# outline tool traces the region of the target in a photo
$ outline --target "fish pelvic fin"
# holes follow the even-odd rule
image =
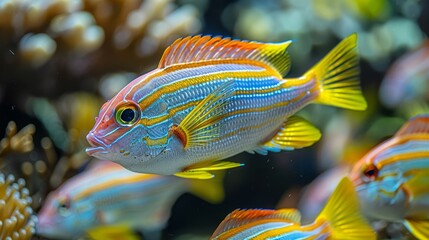
[[[316,79],[319,94],[315,101],[317,103],[339,107],[354,110],[364,110],[368,107],[366,101],[362,94],[359,79],[359,59],[357,51],[357,34],[352,34],[346,38],[341,42],[332,50],[317,64],[302,76],[306,79]]]
[[[194,179],[211,179],[215,176],[214,175],[207,171],[216,171],[239,167],[244,165],[244,164],[233,162],[221,161],[219,162],[208,162],[198,163],[194,165],[192,165],[188,167],[181,172],[179,172],[175,174],[174,175],[178,177]]]
[[[429,239],[429,221],[425,220],[418,220],[406,219],[404,223],[405,227],[418,239]]]
[[[224,191],[223,182],[225,174],[225,171],[219,171],[213,178],[205,180],[195,179],[189,179],[190,188],[189,189],[192,194],[210,203],[214,204],[221,203],[224,199],[225,195]]]
[[[291,116],[285,121],[280,129],[274,137],[269,141],[264,144],[263,147],[265,150],[277,152],[281,150],[291,150],[305,147],[310,146],[316,142],[321,138],[321,134],[319,130],[306,120],[298,116]]]
[[[360,211],[357,195],[351,181],[347,178],[343,178],[330,198],[322,211],[316,219],[316,222],[328,222],[331,228],[331,239],[346,239],[355,240],[364,239],[368,240],[372,239],[376,239],[376,235],[374,231],[362,215]]]

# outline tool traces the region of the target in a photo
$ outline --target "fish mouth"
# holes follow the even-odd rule
[[[106,152],[104,147],[100,146],[98,147],[90,147],[86,148],[86,152],[89,156],[93,156],[95,157],[100,154],[105,154]]]
[[[92,131],[86,136],[88,143],[92,146],[87,148],[86,147],[86,152],[89,156],[93,156],[95,157],[100,154],[105,154],[106,152],[106,147],[105,147],[103,142],[96,137]]]

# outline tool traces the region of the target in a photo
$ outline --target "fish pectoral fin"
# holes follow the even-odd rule
[[[201,165],[203,164],[197,164],[193,166],[187,167],[184,171],[174,174],[176,176],[184,178],[199,179],[210,179],[214,177],[215,176],[207,171],[217,171],[222,170],[239,167],[244,165],[244,164],[232,162],[214,162],[216,163],[211,162],[213,163]]]
[[[405,227],[418,239],[429,239],[429,221],[425,220],[420,220],[406,219],[404,222]]]
[[[412,175],[403,185],[404,190],[409,194],[411,198],[414,198],[422,195],[427,193],[427,188],[428,188],[427,184],[429,181],[429,170],[421,170],[417,172],[412,174]]]
[[[183,144],[185,149],[194,146],[203,146],[214,139],[218,138],[220,128],[217,123],[221,120],[221,116],[225,113],[227,104],[230,97],[234,95],[234,81],[228,80],[207,96],[201,101],[197,105],[180,123],[180,124],[171,128],[171,132],[179,138]]]
[[[282,126],[276,135],[269,141],[264,144],[263,148],[269,151],[277,152],[281,150],[291,150],[306,147],[312,145],[320,139],[321,135],[320,131],[316,128],[310,123],[306,120],[298,116],[291,116],[284,122]]]

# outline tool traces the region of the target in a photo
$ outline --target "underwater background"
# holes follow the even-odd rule
[[[297,150],[263,155],[244,153],[231,157],[231,161],[245,163],[244,167],[226,171],[223,181],[224,199],[218,203],[210,203],[186,191],[175,199],[172,209],[163,209],[171,214],[161,234],[162,239],[208,239],[228,213],[238,208],[299,208],[305,220],[313,220],[325,202],[309,201],[302,197],[308,185],[324,172],[335,169],[340,173],[329,173],[337,179],[345,172],[337,169],[354,163],[373,147],[394,134],[407,119],[421,113],[429,113],[429,2],[416,0],[330,0],[270,0],[264,1],[248,0],[35,0],[0,0],[0,137],[4,137],[0,143],[0,170],[3,175],[0,183],[19,189],[21,199],[16,199],[20,213],[28,224],[20,223],[15,228],[30,229],[36,222],[34,217],[46,202],[48,193],[58,188],[69,179],[83,172],[93,163],[99,161],[88,156],[84,151],[88,144],[85,137],[93,125],[101,105],[132,80],[156,67],[165,48],[177,38],[195,34],[221,36],[266,42],[294,41],[288,49],[291,56],[292,66],[288,77],[298,77],[316,63],[342,39],[354,32],[358,34],[362,90],[368,102],[368,109],[362,113],[326,106],[312,105],[297,113],[310,121],[322,131],[322,139],[313,146]],[[376,222],[376,228],[380,239],[414,238],[402,225]],[[329,196],[328,187],[317,187],[306,194]],[[140,229],[128,229],[131,235],[143,239]],[[5,221],[8,217],[5,210],[0,215],[0,220]],[[32,239],[52,239],[35,234]],[[150,208],[151,204],[142,204],[141,208]],[[9,174],[16,178],[7,180]]]

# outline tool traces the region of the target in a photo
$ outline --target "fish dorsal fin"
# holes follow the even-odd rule
[[[206,36],[192,36],[183,38],[177,40],[165,50],[158,67],[163,68],[176,64],[196,62],[219,59],[245,59],[258,61],[262,62],[276,70],[284,77],[290,69],[290,57],[286,50],[292,41],[288,41],[279,43],[269,43],[249,42],[227,38]]]
[[[264,220],[268,220],[282,221],[290,223],[300,223],[301,216],[298,210],[294,209],[281,209],[277,210],[263,209],[237,209],[230,213],[219,225],[212,236],[213,237],[217,236],[231,229],[235,228],[254,222]]]
[[[418,115],[412,118],[406,123],[402,126],[402,128],[394,135],[397,136],[402,136],[414,134],[429,134],[429,114],[424,114],[422,115]]]

